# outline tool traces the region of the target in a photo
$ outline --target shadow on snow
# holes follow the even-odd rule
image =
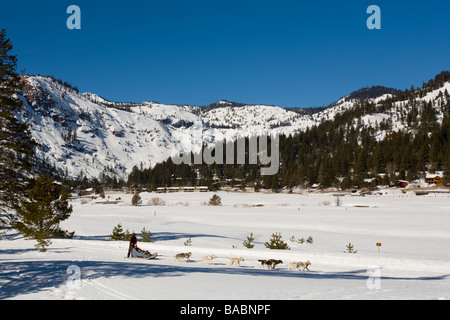
[[[192,239],[205,237],[210,238],[230,238],[228,237],[215,235],[205,234],[184,233],[164,232],[154,232],[151,237],[151,241],[156,241],[154,242],[162,241],[175,240],[192,238]],[[84,240],[105,241],[109,241],[110,235],[85,236],[81,236],[75,234],[73,238],[75,240]],[[138,238],[138,242],[140,237],[142,237],[142,233],[135,232]]]
[[[18,295],[38,292],[42,290],[54,288],[65,285],[70,275],[66,272],[69,266],[76,265],[81,269],[81,281],[118,276],[131,278],[166,277],[177,277],[193,273],[212,274],[276,277],[287,277],[301,279],[343,279],[367,281],[368,275],[366,270],[356,270],[348,272],[297,272],[280,269],[270,270],[247,266],[237,267],[224,266],[220,264],[195,266],[196,263],[178,263],[181,265],[168,265],[133,259],[125,262],[52,260],[44,261],[2,261],[0,273],[0,299],[8,299]],[[381,279],[398,280],[442,280],[449,276],[447,275],[432,277],[381,277]]]

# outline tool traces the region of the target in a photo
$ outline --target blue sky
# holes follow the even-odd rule
[[[88,91],[96,93],[111,101],[157,101],[161,103],[205,105],[221,99],[252,104],[271,104],[286,107],[312,107],[326,105],[353,91],[367,86],[382,85],[403,89],[412,85],[419,86],[443,70],[450,70],[450,1],[382,1],[374,0],[318,1],[170,0],[86,1],[82,0],[60,1],[43,0],[2,3],[0,9],[0,28],[5,28],[14,45],[14,52],[19,58],[19,70],[23,68],[30,74],[49,74],[75,85],[83,92]],[[81,8],[81,30],[70,30],[66,27],[67,7],[74,4]],[[377,4],[381,9],[381,30],[369,30],[366,26],[368,5]]]

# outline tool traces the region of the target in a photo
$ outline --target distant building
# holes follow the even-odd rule
[[[425,182],[429,184],[434,184],[438,186],[442,186],[443,184],[443,172],[441,171],[436,171],[436,173],[432,174],[431,173],[427,173],[425,177]]]
[[[408,181],[400,180],[396,183],[395,187],[396,186],[398,188],[405,188],[407,187],[409,183]]]
[[[180,188],[178,187],[169,187],[168,190],[169,193],[178,192],[180,191]]]
[[[179,192],[208,192],[209,190],[210,189],[206,186],[200,186],[196,187],[158,187],[156,190],[157,193],[163,193],[170,192],[168,193]]]

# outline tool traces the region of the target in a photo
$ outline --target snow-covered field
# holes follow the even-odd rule
[[[222,199],[222,207],[205,206],[212,193],[184,193],[166,194],[142,193],[143,205],[138,207],[130,206],[131,195],[107,194],[112,201],[119,197],[124,202],[117,204],[100,204],[98,199],[82,203],[81,199],[72,200],[74,210],[72,216],[62,224],[63,228],[76,232],[74,239],[55,239],[46,253],[34,251],[34,241],[26,240],[13,232],[0,236],[0,299],[125,299],[199,300],[222,299],[230,300],[345,299],[450,299],[450,194],[432,194],[420,197],[411,192],[404,194],[397,190],[388,190],[382,195],[361,197],[348,195],[340,198],[342,204],[336,207],[336,198],[331,194],[314,194],[218,193]],[[128,242],[106,241],[117,223],[139,235],[143,227],[152,232],[154,242],[148,243],[138,242],[138,246],[161,255],[158,259],[149,261],[126,257]],[[268,250],[263,244],[276,232],[280,232],[292,250]],[[286,266],[290,261],[311,261],[310,271],[290,271]],[[280,259],[284,262],[271,271],[261,267],[257,259]],[[176,262],[173,256],[182,252],[192,252],[191,262]],[[166,206],[147,206],[148,199],[159,197],[166,201]],[[247,250],[242,243],[252,232],[254,237],[255,248]],[[240,266],[229,266],[227,257],[241,257],[245,259]],[[292,236],[296,239],[313,237],[313,244],[290,242]],[[202,263],[202,256],[217,255],[212,264]],[[355,254],[345,253],[350,242],[354,245]],[[183,245],[191,237],[191,246]]]

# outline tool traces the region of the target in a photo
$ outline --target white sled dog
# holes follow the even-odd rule
[[[309,265],[311,265],[311,262],[309,260],[305,262],[294,262],[288,263],[287,267],[288,267],[289,270],[293,270],[297,269],[301,271],[302,270],[306,270],[311,271],[308,268]]]
[[[208,262],[209,265],[212,261],[212,260],[216,259],[216,256],[215,255],[211,255],[209,256],[204,256],[202,259],[202,263],[207,262]]]
[[[287,264],[287,268],[290,270],[293,270],[298,269],[303,266],[303,263],[301,262],[291,262]]]
[[[311,263],[308,259],[308,261],[304,262],[302,266],[304,272],[304,270],[306,270],[310,271],[308,268],[309,265],[311,265]]]
[[[188,261],[190,261],[191,252],[187,252],[189,253],[180,253],[174,256],[175,260],[176,261],[180,261],[184,259],[186,259],[186,263]]]
[[[235,265],[233,264],[240,265],[241,260],[242,261],[245,261],[244,258],[240,257],[241,258],[228,258],[230,262],[229,261],[229,265]]]

